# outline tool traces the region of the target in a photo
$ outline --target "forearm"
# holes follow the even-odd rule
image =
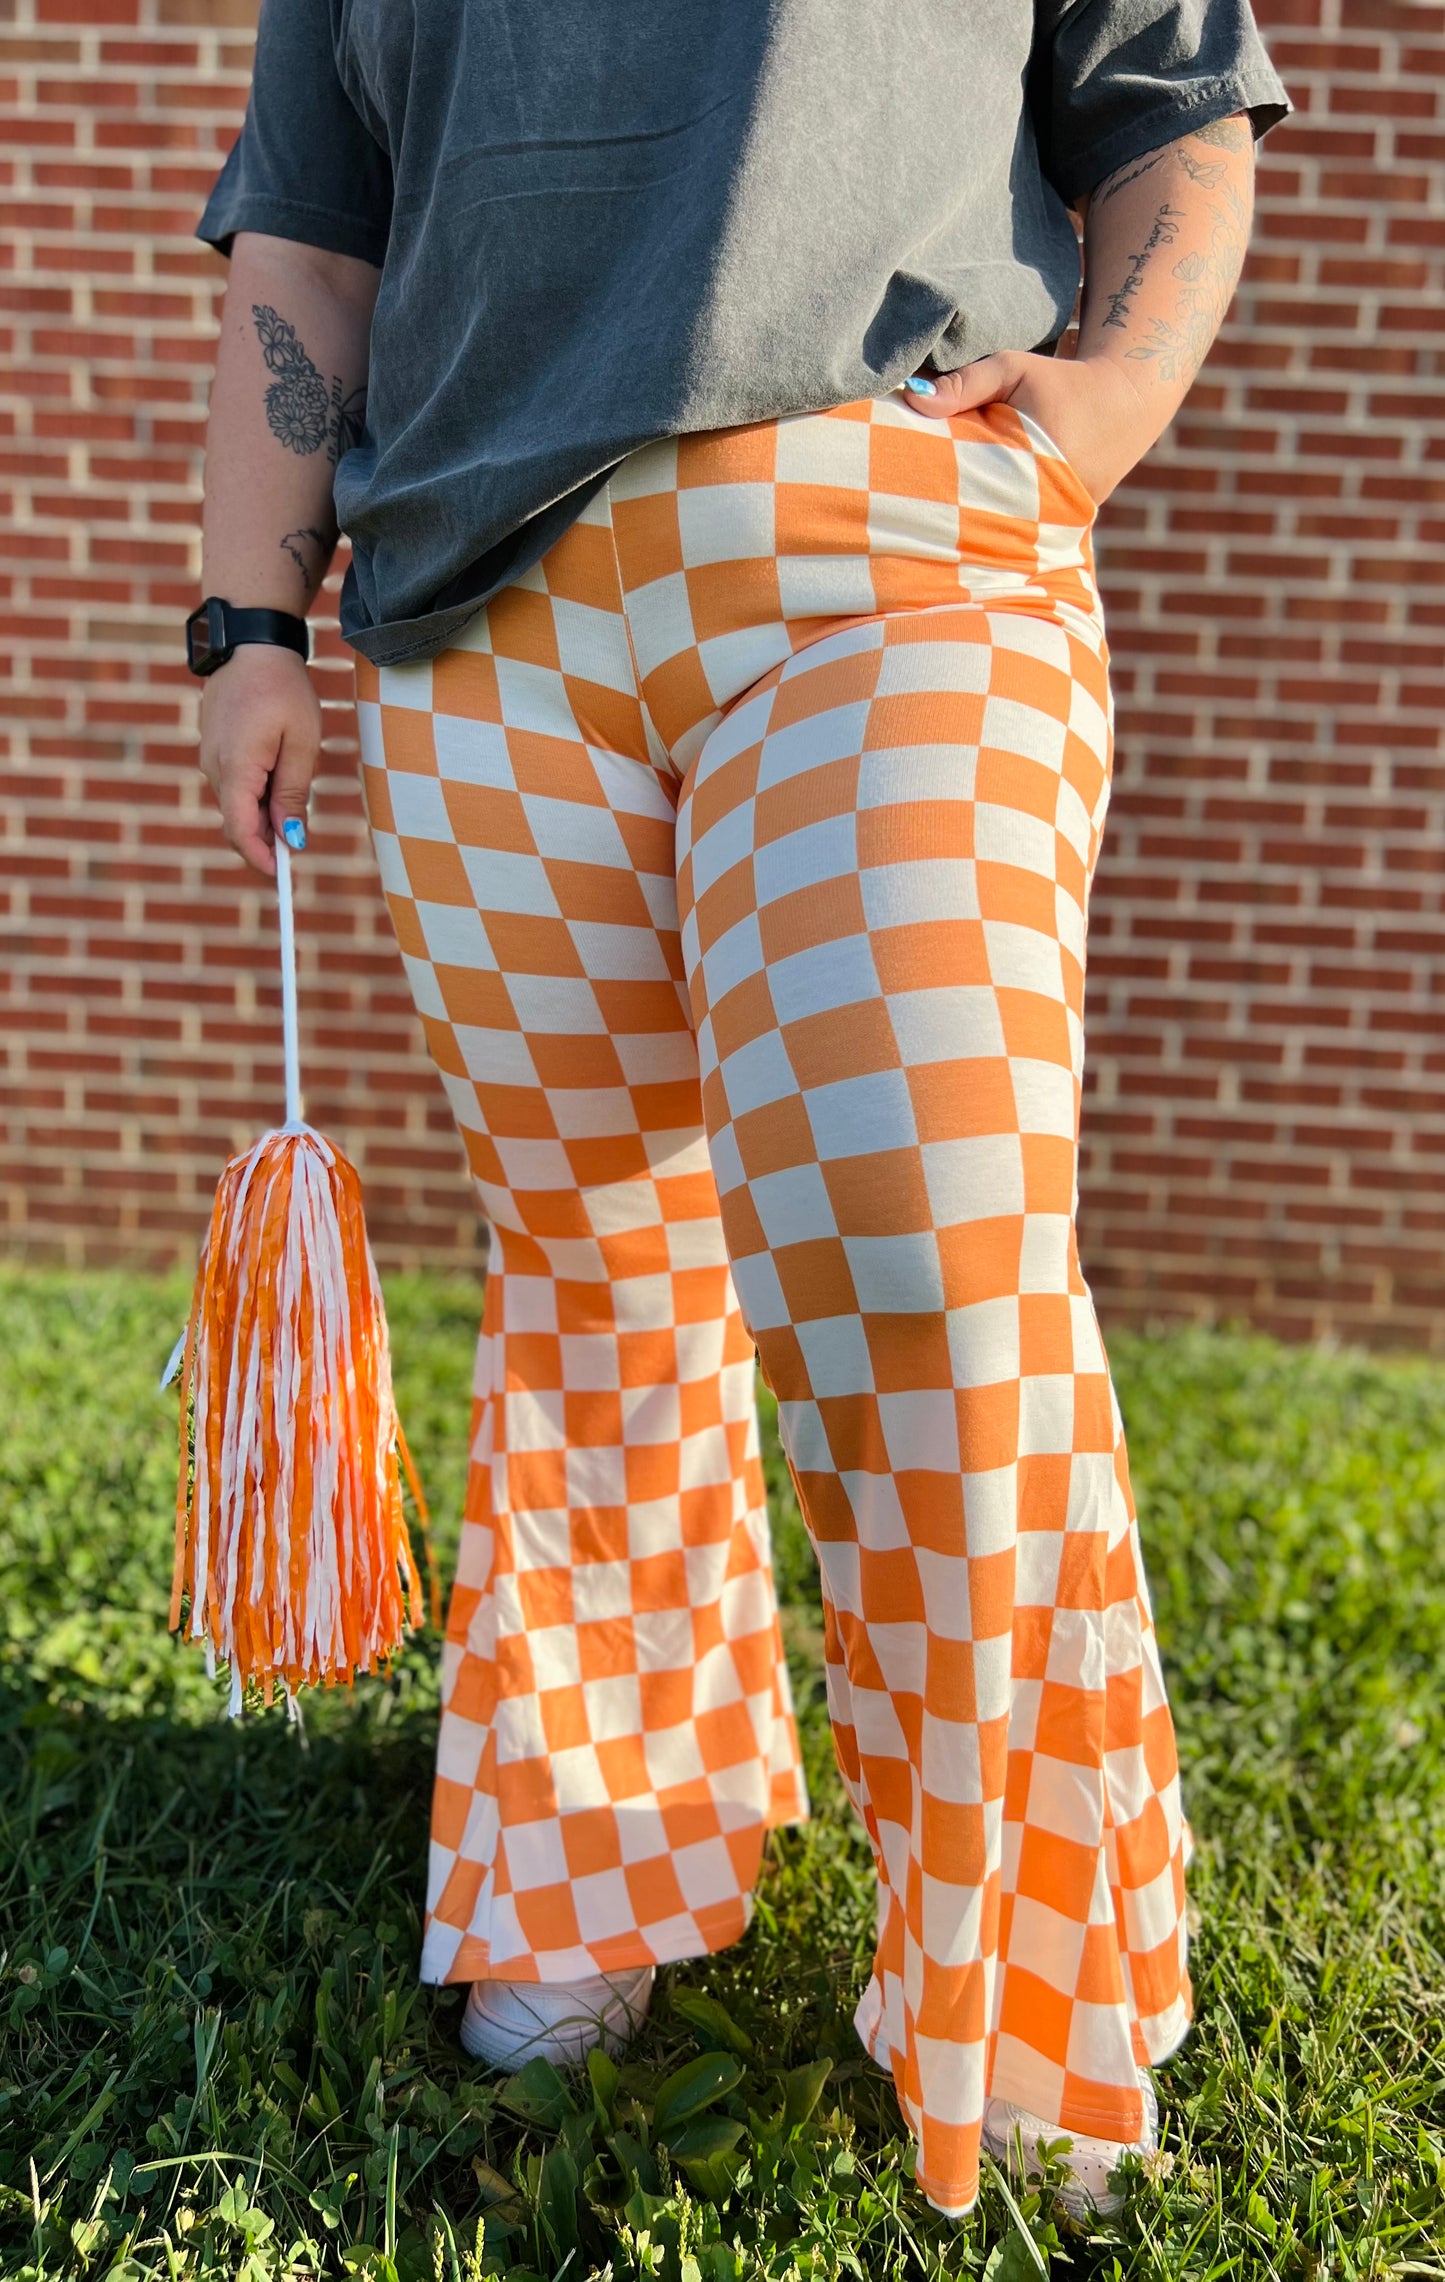
[[[1225,316],[1243,265],[1252,214],[1254,161],[1253,138],[1247,118],[1236,117],[1206,126],[1122,168],[1099,184],[1086,202],[1085,279],[1077,357],[1117,364],[1139,401],[1143,449],[1163,432],[1185,396]]]
[[[337,539],[332,490],[335,463],[361,429],[371,319],[380,273],[367,263],[244,232],[234,243],[208,430],[203,527],[203,591],[244,607],[273,607],[304,615],[324,578]],[[255,870],[272,874],[274,835],[303,821],[320,744],[322,716],[304,662],[289,648],[244,643],[206,680],[201,707],[201,766],[217,795],[228,840]]]
[[[245,606],[271,606],[304,615],[320,586],[337,540],[332,490],[336,460],[361,431],[371,322],[380,273],[366,263],[262,235],[240,233],[234,243],[208,424],[203,521],[203,591]]]

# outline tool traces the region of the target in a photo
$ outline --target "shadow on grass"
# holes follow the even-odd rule
[[[586,2078],[523,2115],[457,2051],[458,1996],[415,1984],[435,1727],[435,1640],[412,1643],[392,1679],[309,1700],[303,1736],[278,1711],[231,1726],[195,1657],[165,1637],[175,1406],[154,1387],[184,1295],[137,1279],[0,1278],[0,1674],[0,2270],[8,2282],[370,2275],[374,2282],[603,2275],[724,2282],[860,2273],[869,2281],[985,2270],[1002,2282],[1039,2270],[995,2187],[974,2224],[950,2234],[912,2189],[890,2085],[861,2058],[849,2021],[872,1941],[872,1870],[834,1779],[816,1675],[816,1577],[764,1401],[765,1462],[816,1820],[771,1842],[753,1930],[735,1949],[671,1972],[620,2088],[645,2117],[668,2071],[709,2051],[708,2031],[673,2009],[676,1988],[713,1997],[750,2048],[735,2101],[758,2115],[747,2185],[710,2197],[673,2169],[628,2210],[598,2153]],[[1445,1720],[1445,1373],[1279,1349],[1267,1341],[1193,1334],[1113,1342],[1200,1856],[1191,1877],[1200,2027],[1161,2076],[1167,2157],[1137,2189],[1110,2240],[1066,2242],[1072,2273],[1179,2279],[1445,2273]],[[415,1279],[398,1287],[392,1313],[408,1426],[450,1546],[461,1501],[474,1293]],[[775,2148],[789,2080],[827,2063],[819,2106]],[[1047,2219],[1033,2209],[1026,2228],[1048,2260]]]
[[[412,2234],[417,2273],[430,2275],[437,2213],[475,2259],[480,2221],[499,2274],[549,2246],[538,2167],[558,2140],[556,2115],[518,2112],[455,2044],[461,1992],[416,1985],[435,1725],[433,1669],[419,1654],[389,1680],[309,1702],[301,1730],[278,1711],[204,1725],[58,1709],[22,1691],[0,1692],[2,1911],[18,1935],[5,1990],[0,2239],[48,2275],[81,2271],[74,2230],[113,2254],[210,2234],[218,2274],[250,2225],[332,2265],[340,2250]],[[786,2108],[789,2076],[815,2074],[820,2105],[774,2149],[771,2181],[757,2180],[748,2224],[781,2242],[815,2224],[871,2242],[869,2274],[942,2272],[907,2247],[921,2233],[951,2239],[912,2190],[891,2084],[865,2061],[850,2022],[871,1936],[871,1868],[828,1774],[826,1725],[805,1679],[804,1728],[825,1810],[809,1829],[773,1839],[751,1934],[731,1951],[675,1970],[629,2058],[622,2094],[642,2099],[709,2041],[668,2002],[669,1982],[711,1995],[751,2053],[744,2090],[763,2116]],[[577,2248],[601,2259],[616,2249],[606,2211],[573,2180]],[[654,2231],[679,2224],[656,2164],[637,2187],[656,2202]],[[45,2219],[36,2228],[30,2163]]]

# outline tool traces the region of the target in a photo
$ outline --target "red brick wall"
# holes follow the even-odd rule
[[[190,234],[245,104],[255,0],[19,0],[14,21],[0,30],[0,150],[11,150],[0,227],[11,268],[3,283],[0,401],[5,628],[0,715],[12,730],[4,780],[0,880],[10,946],[0,973],[0,1028],[8,1047],[0,1153],[0,1245],[71,1260],[168,1262],[193,1253],[223,1159],[282,1113],[272,896],[221,845],[194,761],[196,686],[181,663],[176,630],[198,595],[198,503],[203,427],[224,265]],[[322,635],[317,675],[331,708],[330,762],[316,799],[317,828],[298,883],[307,1112],[345,1145],[365,1174],[372,1234],[382,1258],[474,1259],[479,1230],[448,1110],[426,1062],[362,835],[352,768],[346,654],[333,632]]]
[[[1091,941],[1086,1253],[1102,1309],[1110,1317],[1216,1310],[1285,1330],[1439,1344],[1445,1337],[1445,931],[1442,927],[1445,791],[1440,725],[1445,691],[1445,7],[1388,0],[1264,0],[1258,11],[1299,113],[1263,146],[1255,249],[1232,319],[1174,429],[1111,505],[1100,549],[1120,705],[1118,788]]]
[[[1259,10],[1300,112],[1266,147],[1256,248],[1237,312],[1175,430],[1108,509],[1100,546],[1121,702],[1117,792],[1093,930],[1085,1249],[1106,1317],[1232,1313],[1294,1333],[1443,1341],[1445,1090],[1440,1001],[1445,533],[1445,125],[1445,6],[1373,0],[1265,0]],[[0,31],[4,260],[0,385],[7,757],[0,801],[4,1046],[0,1245],[40,1255],[159,1263],[190,1252],[222,1159],[280,1105],[269,897],[219,849],[192,757],[194,690],[177,662],[176,625],[195,595],[199,454],[220,267],[188,234],[245,98],[248,0],[14,0]],[[384,1259],[474,1257],[477,1229],[447,1113],[424,1062],[362,841],[350,771],[343,654],[330,636],[319,668],[335,724],[302,891],[304,1042],[310,1113],[348,1146],[366,1174],[372,1234]]]

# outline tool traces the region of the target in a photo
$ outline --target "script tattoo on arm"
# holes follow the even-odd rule
[[[1093,205],[1099,207],[1109,202],[1114,196],[1164,163],[1168,155],[1167,151],[1161,150],[1146,157],[1136,163],[1129,163],[1105,180],[1093,193]]]
[[[1142,247],[1126,257],[1128,272],[1119,288],[1107,296],[1108,313],[1102,321],[1104,326],[1124,330],[1128,328],[1130,303],[1140,290],[1149,262],[1160,247],[1174,243],[1187,216],[1182,210],[1166,203],[1159,208],[1149,234]]]
[[[332,465],[361,439],[364,427],[366,393],[364,385],[345,392],[340,375],[334,375],[329,388],[298,337],[296,329],[269,305],[253,305],[252,314],[267,370],[274,376],[265,393],[266,422],[281,445],[299,456],[309,456],[324,448]]]
[[[1225,204],[1209,207],[1212,229],[1209,250],[1189,252],[1172,266],[1182,290],[1172,318],[1151,317],[1148,339],[1125,352],[1130,359],[1153,362],[1165,385],[1191,385],[1228,309],[1242,266],[1249,221],[1243,201],[1232,185],[1224,185]]]

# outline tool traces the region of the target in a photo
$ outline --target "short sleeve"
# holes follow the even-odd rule
[[[390,161],[347,95],[338,73],[330,0],[263,0],[258,29],[252,88],[242,132],[215,185],[197,229],[197,236],[227,254],[238,230],[265,233],[383,265],[388,240],[392,190]]]
[[[1044,173],[1064,198],[1071,201],[1129,162],[1216,120],[1247,112],[1257,139],[1286,116],[1292,106],[1266,52],[1247,0],[1036,0],[1036,31],[1031,93]]]

